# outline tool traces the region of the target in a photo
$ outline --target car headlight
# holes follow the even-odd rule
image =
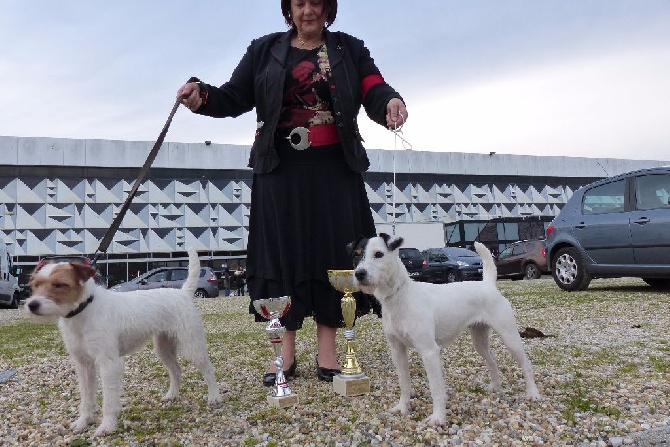
[[[465,267],[469,266],[469,264],[465,262],[461,261],[457,261],[457,265],[460,267]]]

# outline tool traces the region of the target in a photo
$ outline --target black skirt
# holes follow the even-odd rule
[[[253,175],[247,258],[247,279],[251,300],[290,295],[292,301],[289,313],[280,320],[287,330],[301,329],[305,317],[313,316],[318,323],[333,327],[342,327],[343,321],[340,304],[342,294],[330,286],[327,275],[328,269],[353,269],[352,261],[347,253],[346,245],[361,235],[368,237],[375,236],[375,227],[362,175],[351,170],[346,162],[340,144],[314,147],[301,151],[295,150],[288,143],[280,142],[276,148],[281,162],[271,173]],[[361,315],[376,309],[379,315],[379,306],[374,298],[357,293],[357,314]],[[257,321],[265,321],[250,304],[249,309]]]

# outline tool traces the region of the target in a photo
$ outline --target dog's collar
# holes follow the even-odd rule
[[[406,285],[408,284],[408,281],[402,281],[400,285],[391,293],[391,296],[397,295],[400,290]]]
[[[75,316],[80,313],[92,302],[94,298],[95,297],[92,293],[85,302],[80,303],[78,307],[70,312],[64,317],[66,318],[70,318]]]

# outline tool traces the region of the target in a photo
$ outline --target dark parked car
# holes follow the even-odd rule
[[[540,278],[543,273],[549,273],[546,260],[546,253],[543,240],[532,240],[530,241],[519,241],[511,244],[501,251],[495,260],[497,268],[497,273],[499,278],[523,279],[535,279]]]
[[[110,290],[119,291],[126,291],[141,290],[159,288],[181,288],[188,275],[188,268],[184,267],[163,267],[151,270],[127,282],[113,286]],[[219,297],[218,278],[212,269],[208,267],[201,267],[196,290],[194,296],[198,298]]]
[[[638,277],[654,287],[670,288],[670,166],[630,172],[594,182],[577,190],[547,228],[546,251],[547,261],[557,285],[566,291],[585,290],[593,278]]]
[[[399,257],[407,270],[410,277],[415,280],[419,281],[423,280],[423,272],[428,263],[420,251],[416,248],[401,248],[399,250]]]
[[[438,283],[446,282],[448,283],[467,280],[481,280],[483,269],[481,257],[474,251],[458,247],[443,247],[441,248],[431,248],[424,251],[423,254],[428,263],[423,273],[423,280],[427,282]]]

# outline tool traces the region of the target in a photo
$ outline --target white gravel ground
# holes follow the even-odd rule
[[[268,390],[259,384],[272,352],[262,323],[254,323],[247,311],[248,297],[207,299],[196,302],[204,316],[212,360],[225,390],[223,405],[213,409],[206,406],[204,384],[192,365],[185,364],[181,399],[171,404],[159,402],[168,376],[148,347],[127,359],[122,410],[118,431],[101,439],[92,438],[93,429],[75,435],[68,427],[75,417],[78,403],[77,382],[55,324],[39,325],[28,322],[21,310],[0,309],[0,373],[15,368],[18,373],[0,385],[0,444],[28,446],[143,445],[198,446],[350,446],[497,445],[501,446],[572,445],[579,446],[670,445],[670,294],[653,290],[637,279],[595,280],[586,292],[569,293],[560,291],[550,278],[531,281],[500,281],[499,286],[516,310],[520,330],[529,325],[555,337],[524,340],[543,399],[536,403],[523,400],[524,386],[520,371],[494,335],[493,344],[502,372],[504,393],[489,395],[484,390],[490,377],[466,334],[442,353],[449,396],[447,426],[432,429],[421,422],[431,413],[430,393],[421,362],[415,352],[410,356],[416,396],[411,416],[391,415],[386,410],[395,404],[399,391],[379,319],[370,315],[358,319],[355,345],[361,365],[372,381],[372,391],[369,395],[347,398],[334,394],[331,384],[317,381],[314,373],[315,351],[315,327],[309,319],[298,338],[298,376],[289,384],[301,400],[298,407],[282,410],[270,409],[264,401]],[[345,345],[341,335],[338,347],[343,356]]]

